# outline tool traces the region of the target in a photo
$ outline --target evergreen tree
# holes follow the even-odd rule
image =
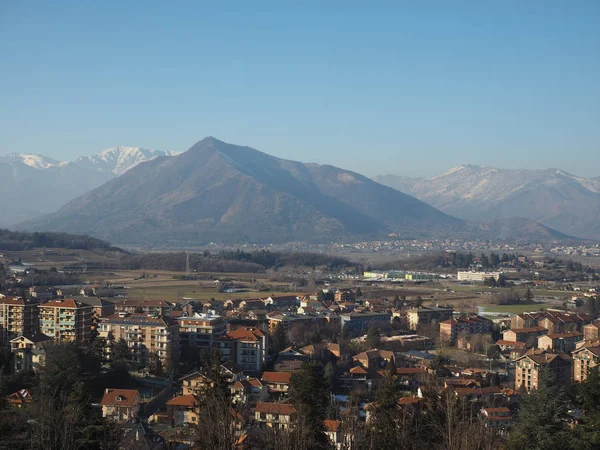
[[[297,410],[297,422],[294,431],[298,441],[303,443],[304,448],[315,450],[329,448],[329,442],[324,427],[324,422],[329,403],[329,393],[321,366],[313,362],[308,362],[303,364],[300,371],[292,375],[290,386],[290,400]]]
[[[531,391],[521,399],[520,411],[517,417],[516,423],[508,438],[506,445],[506,450],[553,450],[559,448],[568,448],[572,438],[569,432],[568,420],[568,408],[567,397],[562,387],[556,384],[555,380],[551,373],[546,370],[541,370],[538,389]]]
[[[280,321],[275,327],[271,336],[272,351],[276,354],[284,350],[287,346],[287,338],[283,324]]]

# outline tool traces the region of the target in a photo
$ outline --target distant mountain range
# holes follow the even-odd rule
[[[99,186],[109,180],[126,172],[139,163],[153,159],[159,156],[170,155],[176,153],[142,149],[137,147],[113,147],[94,155],[79,158],[74,161],[58,161],[42,155],[15,153],[0,157],[0,175],[3,181],[0,187],[0,226],[7,226],[48,213],[55,211],[70,200]]]
[[[469,228],[464,222],[441,212],[421,201],[355,173],[327,165],[307,164],[277,158],[248,147],[235,146],[210,137],[202,140],[180,155],[171,157],[160,156],[138,165],[94,190],[73,200],[54,213],[24,224],[24,228],[31,230],[50,230],[86,233],[120,243],[160,243],[164,245],[196,242],[281,242],[297,240],[332,239],[349,236],[378,237],[390,233],[409,233],[413,236],[430,233],[466,232]]]
[[[387,175],[376,177],[376,181],[407,193],[451,215],[470,221],[485,221],[500,220],[518,217],[527,218],[552,229],[568,235],[600,240],[600,177],[590,179],[575,176],[564,171],[555,169],[541,170],[522,170],[500,169],[470,165],[461,165],[433,178],[415,178]]]

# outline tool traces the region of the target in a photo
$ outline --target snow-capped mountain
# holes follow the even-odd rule
[[[144,149],[137,147],[120,147],[113,147],[91,156],[77,158],[75,161],[59,161],[43,155],[13,153],[0,157],[0,175],[4,181],[0,188],[0,226],[7,226],[54,211],[72,199],[100,186],[109,180],[124,173],[139,164],[163,156],[170,156],[178,153]]]
[[[142,162],[148,161],[156,158],[160,156],[172,156],[178,154],[178,152],[165,152],[153,149],[145,149],[137,147],[130,147],[119,146],[112,147],[94,155],[76,159],[74,163],[82,167],[89,168],[101,172],[109,172],[116,176],[119,176]]]
[[[590,179],[576,176],[559,169],[535,170],[511,169],[500,169],[471,165],[461,165],[433,178],[411,178],[388,175],[377,177],[376,180],[414,196],[449,214],[468,220],[494,220],[512,217],[525,217],[569,235],[594,238],[600,238],[600,178]]]

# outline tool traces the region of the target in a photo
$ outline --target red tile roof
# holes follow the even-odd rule
[[[260,413],[272,414],[285,415],[292,415],[296,413],[296,409],[293,405],[285,403],[276,403],[262,402],[258,402],[256,406],[256,411]]]
[[[270,383],[274,383],[289,384],[291,379],[291,373],[285,372],[264,372],[261,378],[262,382]]]
[[[55,299],[57,300],[52,300],[40,305],[40,308],[52,307],[67,308],[73,308],[73,309],[81,307],[89,307],[89,305],[85,305],[77,302],[73,299]]]
[[[187,395],[174,397],[166,403],[167,405],[176,406],[196,407],[200,404],[198,400],[192,393]]]
[[[326,432],[338,432],[341,426],[341,421],[337,420],[324,420],[324,424]]]
[[[106,389],[101,401],[101,405],[112,406],[126,406],[130,407],[133,406],[136,396],[139,397],[139,390],[115,389]]]
[[[262,331],[257,328],[239,328],[228,332],[226,336],[230,339],[243,340],[254,341],[258,341],[266,335]]]

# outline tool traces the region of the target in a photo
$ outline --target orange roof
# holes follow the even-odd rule
[[[398,402],[399,405],[408,405],[417,404],[424,400],[422,398],[410,397],[401,397]]]
[[[139,396],[139,390],[115,389],[106,389],[101,401],[101,405],[114,406],[127,406],[129,407],[133,406],[135,398]]]
[[[397,368],[395,372],[399,375],[422,374],[427,372],[425,369],[421,368],[412,368],[409,367],[405,368]]]
[[[35,302],[27,300],[27,301],[20,297],[4,297],[0,298],[0,304],[14,305],[23,306],[29,303],[32,304],[36,303],[37,304],[39,302]]]
[[[199,404],[198,400],[192,393],[187,395],[174,397],[166,403],[167,405],[178,406],[197,407]]]
[[[228,332],[226,336],[230,339],[237,339],[241,340],[258,341],[266,335],[262,331],[256,328],[240,328],[235,330]]]
[[[18,391],[11,394],[6,397],[7,403],[14,405],[20,405],[33,402],[33,400],[28,390],[22,389]]]
[[[296,409],[293,405],[285,403],[276,403],[262,402],[258,402],[256,406],[256,411],[260,413],[274,414],[285,415],[291,415],[296,413]]]
[[[487,414],[502,413],[510,413],[510,409],[506,407],[495,407],[491,408],[485,408],[484,410]]]
[[[324,420],[324,422],[325,430],[329,432],[338,432],[341,426],[341,421],[337,420]]]
[[[77,302],[73,299],[55,299],[57,300],[52,300],[40,305],[41,308],[51,307],[68,308],[72,308],[85,307],[89,305],[83,305]]]
[[[350,373],[353,374],[367,374],[367,371],[361,367],[357,366],[350,369]]]
[[[261,378],[263,382],[272,383],[280,383],[289,384],[291,379],[291,373],[285,372],[264,372]]]

